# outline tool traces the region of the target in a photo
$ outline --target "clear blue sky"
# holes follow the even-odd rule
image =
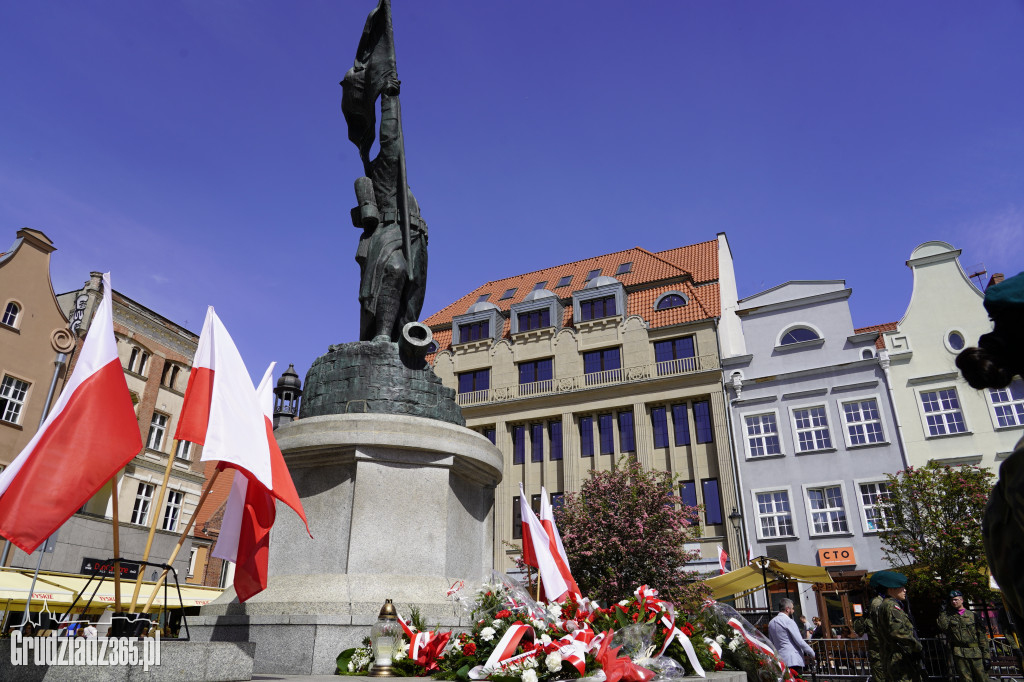
[[[430,227],[430,268],[424,317],[484,281],[634,246],[660,250],[713,238],[726,231],[733,248],[741,298],[790,279],[844,279],[853,288],[853,322],[859,326],[898,320],[910,298],[911,276],[904,263],[916,244],[938,238],[963,249],[962,263],[1015,275],[1024,253],[1024,3],[1011,1],[801,2],[393,0],[410,182]],[[349,222],[353,181],[362,171],[339,110],[340,87],[373,0],[41,1],[0,3],[0,249],[22,225],[42,230],[56,242],[52,277],[57,292],[79,288],[91,270],[111,270],[115,288],[198,333],[208,304],[216,306],[257,380],[271,359],[304,371],[330,344],[358,339],[356,231]]]

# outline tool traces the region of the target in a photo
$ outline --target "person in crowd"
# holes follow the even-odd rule
[[[921,656],[923,649],[921,642],[915,637],[913,625],[902,604],[905,600],[907,579],[904,575],[893,571],[878,571],[874,577],[876,584],[881,588],[885,589],[886,597],[873,614],[878,641],[878,653],[885,669],[884,675],[887,682],[918,682],[921,678]]]
[[[880,607],[886,596],[886,588],[881,588],[876,579],[877,573],[871,576],[869,584],[876,593],[869,605],[865,615],[854,620],[854,631],[867,639],[868,655],[869,666],[873,682],[886,682],[885,671],[880,652],[878,637],[875,622],[875,613]]]
[[[987,671],[990,667],[990,653],[986,628],[981,618],[965,607],[962,593],[958,590],[953,590],[938,617],[937,622],[940,631],[946,636],[948,644],[951,648],[956,670],[962,682],[988,682]]]
[[[982,526],[988,566],[999,585],[1010,620],[1018,639],[1024,639],[1024,558],[1024,438],[1016,443],[1015,451],[1001,464],[997,483],[990,495]],[[1024,375],[1024,272],[987,288],[983,304],[994,324],[993,331],[980,337],[977,346],[964,349],[957,357],[956,364],[967,382],[976,389],[1005,389],[1018,377]]]
[[[815,655],[814,650],[804,641],[792,616],[795,610],[793,601],[787,598],[780,601],[780,613],[769,622],[769,637],[783,662],[798,673],[802,673],[805,663],[804,655],[813,660]]]
[[[827,636],[821,620],[817,615],[812,618],[813,630],[811,635],[811,639],[819,639],[826,638]]]
[[[810,639],[812,633],[814,628],[808,621],[807,617],[802,614],[799,618],[799,628],[804,639]]]

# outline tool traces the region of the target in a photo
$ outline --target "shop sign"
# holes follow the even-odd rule
[[[823,567],[832,566],[849,566],[857,564],[853,547],[836,547],[834,548],[826,548],[818,550],[819,565]]]
[[[83,559],[81,573],[85,575],[91,575],[95,574],[98,577],[112,577],[115,575],[113,562],[106,560],[99,560],[86,557]],[[121,578],[126,579],[136,579],[139,574],[139,564],[121,561],[120,564],[120,570]]]

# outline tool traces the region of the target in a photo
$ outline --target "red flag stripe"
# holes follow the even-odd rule
[[[204,446],[208,428],[213,390],[214,371],[210,368],[194,366],[191,370],[184,397],[183,406],[175,433],[175,439],[188,441]]]

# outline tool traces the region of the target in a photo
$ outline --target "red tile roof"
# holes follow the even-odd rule
[[[876,349],[885,349],[885,344],[882,333],[889,331],[895,331],[898,326],[898,322],[891,322],[877,325],[873,325],[855,329],[854,332],[859,334],[874,331],[880,332],[875,342]]]
[[[627,315],[640,315],[654,328],[711,318],[720,315],[717,239],[656,253],[638,247],[489,282],[478,287],[424,320],[424,324],[431,326],[439,351],[449,347],[452,335],[450,327],[453,317],[464,314],[486,293],[487,299],[507,315],[512,304],[522,302],[538,282],[547,282],[545,288],[556,293],[565,305],[571,301],[572,293],[582,289],[589,271],[600,270],[600,275],[614,277],[625,286],[629,295]],[[677,289],[691,300],[685,307],[656,312],[653,307],[660,294]],[[567,304],[562,326],[572,327],[572,309]],[[616,276],[619,265],[632,262],[631,271]],[[567,286],[556,288],[560,278],[571,275],[572,279]],[[501,337],[509,337],[510,323],[506,320]],[[514,295],[502,301],[501,296],[509,289],[515,289]]]

